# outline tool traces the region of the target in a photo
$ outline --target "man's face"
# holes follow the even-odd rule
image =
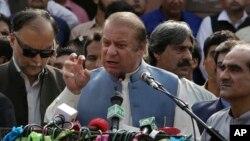
[[[220,53],[217,58],[216,73],[217,84],[219,85],[220,81],[220,75],[222,71],[221,67],[222,69],[222,63],[227,53]]]
[[[31,8],[46,9],[47,9],[48,0],[28,0],[27,3],[28,1],[28,6]]]
[[[162,2],[162,6],[165,11],[166,11],[169,16],[179,14],[184,10],[185,6],[186,0],[163,0]]]
[[[219,78],[220,90],[220,96],[232,102],[233,101],[240,101],[250,96],[250,73],[249,69],[247,65],[247,61],[249,64],[250,56],[249,57],[250,50],[248,49],[241,50],[237,49],[233,50],[226,55],[224,59],[220,68],[221,70]]]
[[[248,4],[248,0],[220,0],[221,5],[223,9],[225,9],[229,11],[239,11],[244,10],[247,4]]]
[[[9,27],[8,26],[5,22],[1,21],[0,22],[0,38],[7,37],[8,36],[10,31],[9,32]]]
[[[203,63],[204,68],[208,75],[208,79],[215,80],[216,82],[216,67],[214,59],[215,48],[216,50],[217,45],[212,45],[209,49],[207,55],[207,56],[204,61],[204,65]]]
[[[62,69],[65,61],[68,59],[69,59],[69,55],[60,55],[62,56],[56,57],[56,58],[53,66],[59,69]]]
[[[138,15],[140,15],[144,14],[145,10],[146,12],[147,4],[147,0],[126,0],[126,2],[132,6],[135,10]]]
[[[113,22],[114,23],[110,23],[106,24],[103,30],[102,47],[102,63],[105,69],[110,73],[114,75],[116,75],[122,72],[125,73],[130,73],[136,70],[138,67],[142,59],[142,57],[144,53],[145,48],[145,44],[143,43],[139,44],[136,37],[137,37],[134,29],[132,29],[126,25],[122,24],[117,24]]]
[[[101,61],[101,42],[99,41],[92,41],[87,47],[87,54],[85,62],[85,68],[88,68],[86,69],[91,70],[102,66]]]
[[[37,54],[33,57],[28,57],[24,55],[25,51],[23,50],[29,50],[28,54],[30,55],[30,53],[35,51],[36,53],[39,49],[39,52],[45,52],[47,53],[52,51],[54,47],[54,40],[55,38],[53,29],[51,25],[40,25],[43,30],[39,31],[35,30],[28,25],[26,26],[25,26],[17,32],[11,34],[10,38],[10,42],[13,49],[13,55],[18,66],[19,66],[23,73],[24,73],[29,77],[35,77],[40,73],[47,63],[49,57],[43,57],[42,58],[40,54]]]
[[[167,70],[174,73],[180,77],[185,77],[187,78],[188,73],[189,75],[189,70],[192,69],[191,63],[192,59],[192,55],[193,45],[190,39],[191,38],[186,38],[182,44],[176,45],[168,45],[162,54],[154,54],[156,59],[157,59],[157,63],[156,66],[163,69]]]

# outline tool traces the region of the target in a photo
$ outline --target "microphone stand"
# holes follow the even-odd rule
[[[168,91],[164,88],[164,86],[155,80],[154,80],[158,85],[158,87],[154,87],[155,89],[160,91],[167,95],[170,98],[175,102],[177,106],[183,110],[194,119],[204,127],[210,135],[211,136],[211,140],[216,141],[226,141],[226,139],[217,131],[213,128],[209,126],[205,123],[198,117],[189,109],[188,104],[187,104],[180,99],[174,96]]]

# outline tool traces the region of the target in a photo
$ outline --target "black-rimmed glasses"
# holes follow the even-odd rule
[[[19,44],[20,48],[22,48],[23,52],[23,54],[24,56],[33,58],[34,57],[38,54],[39,54],[41,58],[47,58],[52,56],[53,55],[54,55],[55,50],[51,49],[44,50],[40,50],[29,48],[25,48],[28,46],[24,44],[17,36],[15,32],[12,34],[14,35],[16,39],[18,44]]]

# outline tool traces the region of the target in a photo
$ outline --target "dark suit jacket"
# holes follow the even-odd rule
[[[0,92],[1,92],[7,96],[12,102],[14,106],[15,110],[17,125],[24,125],[28,124],[28,110],[27,95],[24,81],[23,79],[17,71],[14,65],[13,58],[11,61],[7,63],[0,66]],[[42,86],[40,90],[40,107],[41,119],[43,122],[45,111],[48,106],[60,93],[64,88],[65,86],[61,70],[55,68],[48,65],[45,68],[45,72],[44,72],[41,80],[42,82]]]
[[[194,104],[193,104],[192,108],[193,112],[194,113],[203,121],[206,123],[206,122],[210,116],[218,111],[219,111],[229,106],[229,103],[224,100],[220,98],[219,99],[208,101],[198,102]],[[198,127],[199,127],[200,133],[202,133],[204,129],[204,128],[201,124],[197,123]]]
[[[14,107],[12,103],[6,96],[1,93],[0,94],[0,127],[12,127],[16,125],[15,116]]]

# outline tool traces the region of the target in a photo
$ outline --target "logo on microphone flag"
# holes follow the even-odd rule
[[[107,117],[108,119],[112,117],[117,117],[123,119],[125,114],[125,113],[124,109],[120,106],[116,104],[114,104],[114,105],[108,108],[108,112]]]
[[[140,120],[139,122],[140,126],[141,127],[145,126],[150,125],[153,131],[155,129],[156,131],[157,127],[155,117],[148,117],[150,118],[145,118]]]

